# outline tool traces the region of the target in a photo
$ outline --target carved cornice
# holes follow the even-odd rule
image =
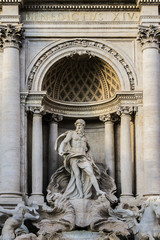
[[[38,111],[43,111],[45,114],[46,110],[44,109],[43,100],[46,94],[46,91],[42,91],[40,92],[30,92],[32,93],[26,92],[21,92],[20,98],[21,100],[21,105],[25,107],[25,111],[28,112],[29,112],[29,111],[33,113],[37,111],[37,115],[38,113]],[[42,107],[43,105],[43,109]]]
[[[130,83],[130,89],[133,90],[135,89],[135,80],[132,71],[127,63],[124,59],[118,52],[111,48],[106,45],[99,42],[85,39],[77,39],[73,40],[70,40],[59,44],[50,49],[41,56],[36,62],[32,68],[27,81],[28,89],[31,90],[32,88],[32,84],[36,73],[41,66],[42,63],[49,57],[59,51],[68,48],[66,47],[77,46],[86,47],[85,54],[93,55],[92,52],[87,50],[87,47],[92,47],[96,48],[101,49],[105,52],[106,52],[112,55],[122,66],[125,70],[128,76],[128,79]],[[74,52],[70,53],[73,54],[73,53]]]
[[[46,112],[53,114],[58,115],[69,117],[78,117],[82,118],[91,117],[98,117],[102,115],[112,114],[114,120],[114,113],[118,113],[117,112],[121,106],[128,106],[133,107],[134,105],[134,109],[137,106],[142,105],[142,92],[132,92],[128,91],[126,92],[118,92],[112,99],[93,103],[80,103],[62,102],[54,101],[47,96],[47,95],[39,93],[29,92],[25,101],[26,107],[31,107],[40,106],[44,105],[45,107]],[[24,95],[27,93],[21,93],[21,99],[24,103]]]
[[[154,4],[159,5],[160,4],[160,0],[137,0],[137,6],[139,4],[143,5],[150,4]]]
[[[22,46],[22,39],[24,38],[23,35],[24,29],[23,31],[22,24],[18,24],[20,25],[14,26],[9,24],[6,26],[2,26],[1,24],[0,29],[0,46],[1,48],[10,47],[14,47],[18,48]]]
[[[21,6],[25,5],[24,4],[24,0],[0,0],[0,5],[12,5],[16,4],[17,6],[17,4]]]
[[[160,37],[160,28],[152,25],[149,26],[140,26],[139,29],[137,41],[139,41],[141,43],[141,47],[142,46],[146,44],[148,44],[149,47],[149,44],[157,44],[157,48],[159,43]]]
[[[117,11],[121,10],[122,11],[134,11],[132,10],[138,11],[139,9],[140,8],[136,5],[121,5],[123,4],[117,5],[113,5],[97,4],[99,5],[91,4],[82,4],[76,5],[78,4],[73,5],[69,4],[64,5],[60,4],[52,4],[34,5],[28,4],[30,5],[25,5],[24,9],[29,10],[57,10],[59,11],[74,10],[89,11],[87,10],[98,11],[96,10],[100,11],[105,10],[109,11],[113,10]]]

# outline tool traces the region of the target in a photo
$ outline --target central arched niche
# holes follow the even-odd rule
[[[81,55],[76,54],[69,57],[65,57],[56,62],[48,71],[45,76],[42,86],[42,90],[45,90],[50,98],[53,99],[65,102],[78,102],[80,103],[95,102],[111,98],[115,95],[116,91],[121,89],[119,78],[113,68],[107,63],[103,60],[97,57],[88,55],[87,54]]]
[[[74,105],[89,105],[91,103],[94,113],[94,103],[95,103],[111,99],[115,95],[117,91],[121,90],[121,87],[119,79],[115,71],[111,65],[98,57],[85,54],[81,55],[76,54],[72,56],[62,58],[52,65],[45,75],[42,85],[41,90],[47,91],[47,94],[52,101],[54,107],[54,100],[62,102],[67,109],[70,102]],[[92,117],[84,116],[86,124],[85,132],[90,144],[94,161],[98,164],[105,164],[104,138],[105,139],[104,123],[99,120],[98,115],[97,117],[93,115]],[[44,178],[46,181],[44,184],[44,189],[46,189],[49,179],[49,171],[50,167],[48,162],[47,164],[48,152],[49,124],[47,121],[43,121],[44,145],[44,166]],[[58,123],[58,136],[68,130],[75,130],[74,122],[78,119],[74,113],[70,116],[64,116],[63,120]],[[119,144],[119,123],[115,123],[115,146],[117,151]],[[118,187],[119,169],[118,171],[119,161],[119,152],[115,152],[116,172],[116,182]],[[63,158],[59,156],[55,159],[54,167],[55,165],[54,171],[63,164]]]

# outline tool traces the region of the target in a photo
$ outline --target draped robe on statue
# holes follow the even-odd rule
[[[100,176],[100,172],[98,168],[93,161],[89,152],[88,150],[86,153],[86,155],[83,155],[78,153],[74,153],[70,152],[71,147],[69,143],[68,143],[65,149],[64,162],[64,167],[66,171],[70,174],[70,179],[64,193],[63,194],[64,196],[72,199],[74,198],[78,198],[80,197],[76,184],[76,180],[73,170],[72,172],[71,163],[72,159],[76,159],[77,166],[79,167],[80,171],[80,177],[82,185],[83,197],[86,198],[90,198],[92,194],[92,184],[88,175],[88,174],[83,170],[87,168],[91,172],[93,172],[96,177],[99,177]],[[58,137],[55,148],[57,149],[60,144],[67,135],[68,133],[68,131]],[[87,145],[88,149],[89,151],[89,145]]]
[[[80,171],[80,177],[83,195],[83,198],[90,199],[95,198],[95,190],[91,181],[90,176],[86,172],[86,170],[92,172],[96,178],[101,190],[105,191],[107,197],[110,202],[114,202],[118,200],[117,199],[114,194],[116,190],[116,187],[113,179],[107,174],[105,166],[101,166],[100,165],[101,169],[98,168],[91,157],[90,148],[87,141],[87,150],[85,156],[84,154],[74,153],[70,151],[71,147],[70,142],[65,146],[64,153],[63,158],[64,156],[64,165],[57,169],[57,170],[51,177],[51,179],[47,189],[49,195],[58,192],[62,194],[67,198],[72,199],[76,199],[81,198],[78,189],[76,185],[76,177],[72,169],[71,162],[74,159]],[[74,131],[67,131],[58,137],[55,144],[55,150],[59,151],[59,147],[62,142],[66,137],[68,133]]]

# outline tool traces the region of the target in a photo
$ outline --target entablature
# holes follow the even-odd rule
[[[123,107],[127,106],[132,107],[137,111],[138,106],[142,105],[142,101],[143,95],[141,91],[123,91],[117,92],[115,96],[112,99],[100,101],[95,103],[82,103],[68,102],[68,103],[51,99],[46,93],[45,91],[38,92],[30,91],[28,92],[22,92],[21,95],[21,104],[25,105],[26,109],[30,109],[30,107],[43,106],[44,106],[46,112],[53,114],[64,115],[62,116],[69,117],[78,117],[82,118],[95,117],[99,117],[100,115],[107,114],[111,113],[110,114],[118,112],[121,107]]]

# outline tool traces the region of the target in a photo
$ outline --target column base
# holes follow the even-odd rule
[[[121,194],[120,201],[122,203],[130,203],[134,201],[135,199],[133,195],[134,194]]]
[[[32,194],[29,198],[30,201],[35,202],[40,205],[42,205],[44,202],[44,198],[43,194]]]
[[[145,194],[142,196],[142,200],[145,201],[149,198],[155,198],[160,197],[160,194],[154,193],[155,194],[151,193],[153,194]]]
[[[15,208],[13,207],[17,206],[18,203],[22,203],[24,202],[22,198],[22,194],[19,192],[15,192],[9,193],[5,192],[4,194],[4,192],[0,192],[0,205],[2,206],[11,207]]]

